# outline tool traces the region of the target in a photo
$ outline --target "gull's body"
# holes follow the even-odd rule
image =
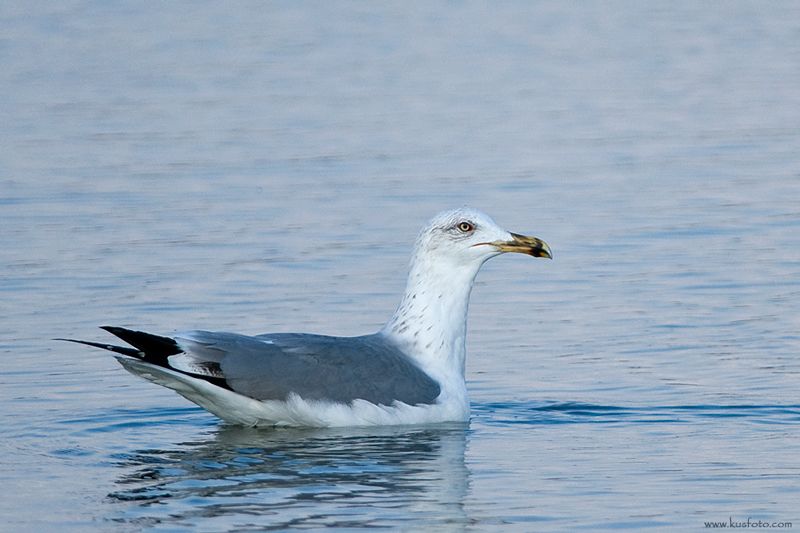
[[[467,309],[473,282],[484,261],[505,252],[519,252],[538,257],[551,257],[549,249],[542,240],[506,232],[484,213],[467,208],[440,213],[422,230],[415,245],[406,290],[394,315],[378,333],[359,337],[335,337],[291,333],[248,336],[223,332],[193,331],[162,337],[115,327],[104,327],[137,349],[77,341],[113,351],[128,371],[174,390],[228,422],[251,426],[271,425],[326,426],[413,424],[468,420],[469,406],[464,374]]]

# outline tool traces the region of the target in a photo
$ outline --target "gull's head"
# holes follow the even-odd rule
[[[416,243],[415,260],[432,260],[452,268],[478,269],[487,259],[503,253],[512,252],[521,253],[537,257],[552,258],[549,246],[540,239],[510,232],[500,227],[487,214],[472,208],[462,208],[438,213],[421,232]]]
[[[382,330],[417,358],[436,369],[444,365],[446,372],[457,371],[456,375],[463,386],[467,308],[474,279],[484,262],[493,257],[508,252],[522,253],[535,257],[552,258],[548,245],[540,239],[512,233],[500,227],[486,214],[472,208],[463,208],[439,213],[422,229],[417,240],[412,258],[406,291],[398,309]]]

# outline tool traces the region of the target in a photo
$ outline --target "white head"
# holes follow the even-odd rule
[[[417,239],[413,261],[431,261],[450,269],[466,269],[476,272],[486,260],[506,252],[524,253],[536,257],[552,257],[548,244],[537,238],[511,233],[498,226],[487,214],[472,208],[461,208],[440,213],[434,217],[422,231]]]
[[[463,208],[440,213],[433,218],[420,233],[415,246],[405,293],[397,310],[381,331],[389,336],[429,372],[438,372],[437,368],[457,381],[463,389],[467,308],[473,281],[483,263],[493,257],[506,252],[517,252],[539,257],[552,257],[549,248],[541,239],[511,233],[501,228],[487,215],[475,209]]]

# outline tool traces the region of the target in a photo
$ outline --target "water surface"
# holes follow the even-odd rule
[[[0,92],[0,351],[0,476],[6,488],[0,507],[8,531],[230,531],[341,528],[532,531],[702,529],[705,522],[754,519],[799,524],[800,376],[800,11],[794,2],[654,5],[640,2],[380,5],[351,4],[173,3],[146,6],[76,1],[56,4],[11,2],[0,7]],[[472,295],[467,376],[474,416],[468,425],[366,429],[260,431],[229,427],[170,392],[127,375],[105,352],[52,342],[52,337],[108,338],[96,325],[113,324],[164,333],[192,327],[254,333],[289,330],[353,336],[374,331],[391,315],[402,291],[410,247],[421,224],[436,212],[465,204],[484,209],[509,230],[540,236],[553,246],[554,262],[506,256],[486,264]]]

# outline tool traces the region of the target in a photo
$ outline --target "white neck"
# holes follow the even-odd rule
[[[420,254],[415,254],[410,270],[405,293],[395,313],[380,332],[396,343],[425,369],[434,369],[451,375],[456,372],[463,380],[465,368],[465,342],[468,305],[473,282],[481,265],[477,263],[469,266],[459,265]]]

